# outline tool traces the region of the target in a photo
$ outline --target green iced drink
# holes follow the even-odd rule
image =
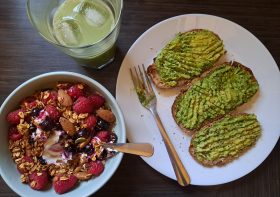
[[[53,31],[55,39],[61,44],[65,46],[73,48],[75,55],[70,55],[73,57],[80,63],[94,67],[96,65],[101,65],[107,63],[113,58],[115,51],[115,43],[109,41],[103,44],[98,45],[98,43],[108,36],[115,26],[116,22],[112,11],[109,7],[104,1],[100,0],[65,0],[58,8],[55,13],[53,19]],[[92,45],[97,44],[99,49],[93,56],[87,47]],[[96,48],[91,50],[98,50]],[[88,49],[83,49],[83,47],[87,48]]]

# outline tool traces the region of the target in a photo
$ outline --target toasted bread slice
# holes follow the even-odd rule
[[[261,134],[261,128],[259,123],[255,115],[251,114],[238,114],[232,115],[233,114],[223,117],[223,118],[209,124],[197,131],[192,137],[191,143],[189,149],[190,153],[196,161],[205,166],[210,167],[216,165],[221,166],[226,164],[239,157],[253,146],[254,146]]]
[[[191,81],[192,79],[201,75],[205,71],[213,66],[226,52],[224,48],[223,42],[218,35],[211,31],[203,29],[195,29],[187,32],[180,33],[164,47],[154,60],[154,63],[148,67],[147,72],[150,77],[155,85],[160,88],[165,88],[165,89],[177,87],[184,85]]]
[[[239,106],[245,103],[258,91],[259,87],[258,83],[251,70],[238,62],[232,62],[230,63],[226,62],[204,73],[201,77],[197,78],[190,83],[186,87],[176,98],[172,106],[172,114],[175,121],[182,130],[189,135],[191,135],[202,127],[222,117],[235,109]]]
[[[156,68],[156,66],[157,65],[153,64],[151,65],[147,68],[147,72],[150,77],[155,85],[159,88],[166,89],[170,89],[171,87],[169,86],[161,80],[160,76]],[[188,79],[180,79],[182,80],[178,80],[177,83],[176,87],[179,87],[184,85],[190,82],[190,80]]]

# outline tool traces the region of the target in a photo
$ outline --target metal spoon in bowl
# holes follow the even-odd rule
[[[99,143],[99,145],[106,149],[113,150],[120,152],[126,153],[133,154],[146,157],[150,157],[153,155],[154,151],[154,149],[152,145],[148,143],[102,143],[103,142]]]

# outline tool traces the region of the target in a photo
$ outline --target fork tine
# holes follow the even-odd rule
[[[146,93],[147,95],[148,93],[147,86],[144,78],[143,73],[141,70],[139,64],[138,66],[139,74],[140,78],[139,76],[142,86],[142,87]]]
[[[147,73],[145,69],[144,64],[142,64],[143,71],[144,73],[145,80],[147,84],[147,88],[148,87],[150,93],[153,94],[154,94],[154,92],[151,85],[150,81],[147,75]]]
[[[142,82],[137,71],[136,67],[134,67],[135,72],[136,76],[136,81],[138,86],[136,87],[143,89],[144,88],[143,81]]]
[[[137,82],[137,80],[133,73],[132,69],[130,67],[130,72],[131,78],[133,82],[133,84],[135,89],[138,87]]]

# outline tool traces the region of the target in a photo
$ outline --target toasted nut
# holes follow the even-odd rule
[[[98,116],[104,120],[111,123],[115,121],[115,117],[112,111],[103,109],[98,109],[96,112],[97,116]]]
[[[74,135],[76,130],[75,131],[75,127],[73,123],[72,123],[67,119],[63,117],[60,117],[59,121],[64,131],[66,131],[68,135],[72,136]]]
[[[81,167],[79,166],[75,168],[74,172],[77,173],[81,171]]]
[[[91,178],[92,176],[92,174],[85,172],[80,172],[73,174],[80,180],[87,180]]]
[[[59,178],[61,179],[59,180],[65,181],[63,180],[68,180],[70,178],[63,176]]]
[[[55,174],[55,170],[52,170],[50,173],[51,176],[54,176]],[[58,178],[57,177],[53,178],[57,180]]]
[[[36,185],[36,181],[32,181],[30,185],[31,187],[35,187]]]
[[[82,149],[83,148],[90,142],[91,138],[92,137],[89,137],[85,140],[87,141],[85,141],[80,144],[79,143],[79,148]]]
[[[81,137],[79,139],[78,137],[75,141],[75,144],[78,144],[83,142],[87,140],[85,139],[87,138]]]
[[[73,102],[71,98],[64,90],[60,89],[58,91],[58,99],[59,103],[62,103],[60,104],[66,107],[71,106],[72,106]]]

